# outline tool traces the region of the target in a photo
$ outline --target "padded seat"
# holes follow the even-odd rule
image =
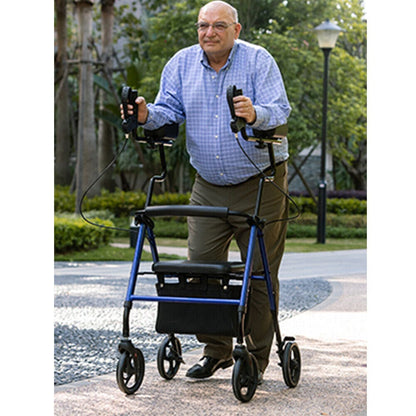
[[[154,263],[152,268],[155,273],[189,274],[210,275],[226,275],[231,273],[236,274],[244,272],[245,264],[241,262],[221,262],[211,263],[204,261],[189,261],[187,260],[183,261],[179,260],[177,261],[163,261]]]

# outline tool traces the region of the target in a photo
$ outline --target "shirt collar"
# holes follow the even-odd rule
[[[238,38],[234,43],[233,47],[231,50],[226,63],[223,68],[230,66],[234,58],[237,48],[238,50],[239,43]],[[212,68],[209,64],[208,59],[203,49],[200,46],[200,61],[202,65],[208,68]]]

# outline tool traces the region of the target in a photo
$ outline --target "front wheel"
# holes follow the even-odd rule
[[[177,373],[179,369],[180,365],[183,361],[180,341],[176,337],[172,336],[173,337],[167,337],[161,344],[158,350],[157,359],[157,363],[159,374],[164,378],[168,380],[172,379]]]
[[[118,362],[117,367],[116,373],[117,381],[120,390],[129,395],[135,393],[139,388],[143,380],[144,376],[145,365],[144,361],[144,357],[140,349],[134,348],[134,352],[133,354],[127,351],[122,352]]]
[[[296,387],[299,381],[301,372],[301,360],[300,351],[298,345],[294,342],[288,342],[285,347],[283,352],[282,367],[284,380],[287,386],[291,388]]]
[[[236,398],[243,402],[248,402],[253,397],[257,387],[258,381],[258,367],[256,358],[250,353],[248,357],[245,361],[243,358],[238,358],[235,364],[233,369],[232,380],[233,391]]]

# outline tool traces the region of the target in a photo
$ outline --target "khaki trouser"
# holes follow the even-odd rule
[[[241,252],[242,260],[245,261],[248,245],[250,230],[245,218],[232,216],[226,219],[192,217],[188,217],[188,251],[190,260],[220,261],[227,261],[230,242],[234,236]],[[250,299],[248,323],[250,330],[250,336],[246,340],[248,350],[256,356],[260,370],[264,371],[268,364],[274,333],[273,323],[265,281],[252,280],[251,284],[252,292]],[[231,210],[253,213],[255,206],[259,181],[258,177],[250,179],[242,184],[230,186],[217,186],[207,182],[197,175],[191,194],[191,204],[198,205],[227,206]],[[276,294],[276,306],[279,301],[279,292],[278,271],[283,254],[287,227],[287,220],[267,225],[264,229],[264,239],[269,262],[272,283]],[[260,212],[260,217],[269,220],[288,217],[288,200],[277,188],[267,182],[264,187]],[[203,354],[218,359],[229,359],[232,355],[233,342],[231,337],[204,335],[199,334],[197,337],[199,341],[206,344]],[[274,182],[287,193],[287,161],[276,167]],[[263,269],[258,247],[256,243],[253,273],[260,274]]]

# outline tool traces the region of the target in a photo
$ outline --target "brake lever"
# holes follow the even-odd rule
[[[136,131],[139,124],[137,119],[138,117],[138,105],[134,102],[138,96],[137,90],[133,90],[132,88],[127,86],[123,86],[121,96],[122,105],[123,107],[124,119],[121,124],[122,129],[126,136],[126,138],[131,131],[134,139],[137,135]],[[133,105],[133,115],[128,115],[128,104]]]
[[[237,96],[243,95],[242,89],[237,89],[235,85],[230,85],[227,89],[227,100],[231,115],[231,119],[230,126],[233,133],[237,133],[246,127],[246,122],[243,118],[236,116],[235,111],[233,98]]]

